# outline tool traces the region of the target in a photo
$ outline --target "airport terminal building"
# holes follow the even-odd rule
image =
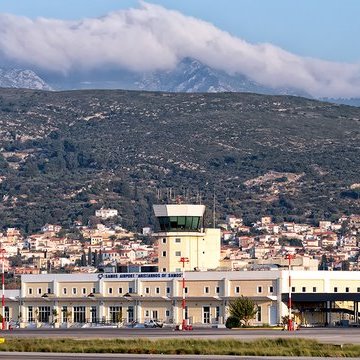
[[[122,273],[22,275],[21,290],[6,290],[6,320],[19,321],[22,327],[50,324],[56,327],[91,325],[101,323],[110,324],[140,322],[152,319],[156,319],[169,324],[179,324],[182,320],[182,272],[160,273]],[[194,271],[185,273],[186,285],[186,317],[189,323],[207,325],[222,324],[228,316],[228,302],[242,295],[253,299],[258,308],[257,316],[252,320],[253,325],[274,325],[282,323],[282,317],[288,314],[287,304],[289,292],[288,280],[289,271]],[[360,299],[360,284],[358,272],[337,271],[291,271],[291,288],[294,316],[297,324],[331,326],[343,322],[358,323],[358,303]]]
[[[242,271],[216,271],[220,263],[220,229],[204,229],[203,220],[205,209],[203,205],[176,204],[171,205],[154,205],[154,211],[161,229],[157,232],[159,273],[113,273],[21,275],[21,290],[12,290],[6,291],[5,317],[7,321],[18,321],[22,327],[51,325],[57,327],[128,323],[158,320],[170,324],[181,324],[183,319],[183,295],[186,299],[185,318],[188,323],[207,325],[224,324],[229,315],[228,308],[229,302],[241,296],[247,297],[253,300],[257,307],[257,314],[252,321],[253,325],[274,325],[281,324],[284,316],[288,315],[288,298],[292,294],[292,312],[298,324],[331,326],[346,322],[358,324],[358,304],[360,300],[360,279],[358,271],[313,271],[291,270],[291,286],[289,286],[289,271],[282,270]],[[182,258],[188,260],[181,263]]]

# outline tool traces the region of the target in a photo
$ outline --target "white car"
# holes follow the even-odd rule
[[[147,320],[149,321],[145,321],[144,324],[146,328],[161,328],[163,327],[163,323],[159,322],[161,321],[155,320]]]

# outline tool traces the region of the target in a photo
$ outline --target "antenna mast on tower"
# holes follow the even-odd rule
[[[213,228],[215,228],[216,224],[215,225],[216,219],[216,212],[215,197],[215,190],[214,188],[213,197]]]

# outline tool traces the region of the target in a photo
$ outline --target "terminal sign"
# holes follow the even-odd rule
[[[182,273],[99,273],[98,276],[99,279],[129,279],[144,278],[142,279],[159,278],[163,279],[165,278],[169,279],[182,277]]]

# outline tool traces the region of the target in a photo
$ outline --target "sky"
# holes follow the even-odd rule
[[[355,0],[152,0],[145,2],[130,0],[2,0],[0,4],[0,61],[6,61],[31,67],[66,73],[81,69],[91,70],[101,67],[118,67],[136,71],[147,71],[172,68],[184,56],[194,57],[208,65],[232,73],[241,73],[265,85],[276,86],[294,86],[317,96],[360,96],[360,48],[357,44],[360,33],[360,1]]]
[[[320,58],[326,60],[353,62],[360,62],[360,46],[356,45],[360,32],[360,0],[354,0],[200,0],[153,0],[149,3],[159,4],[170,9],[176,9],[187,15],[196,17],[209,22],[222,29],[253,43],[269,42],[299,55]],[[105,15],[109,12],[139,6],[140,1],[134,0],[1,0],[0,5],[0,14],[5,12],[34,18],[39,17],[45,17],[76,20],[86,17],[96,17]]]

